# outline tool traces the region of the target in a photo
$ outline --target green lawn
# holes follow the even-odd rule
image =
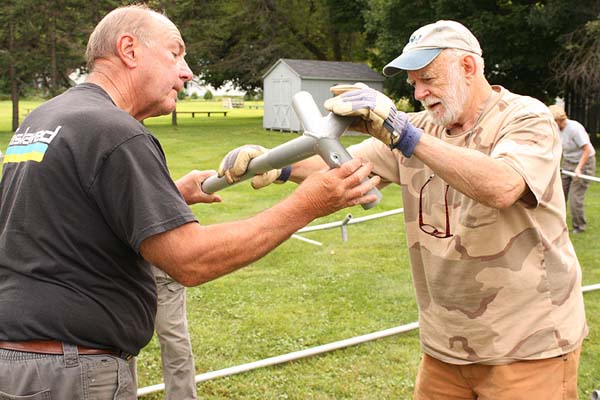
[[[342,241],[339,229],[308,233],[305,237],[323,242],[322,248],[292,238],[260,261],[242,270],[199,287],[188,289],[188,314],[198,374],[217,370],[409,323],[418,319],[404,236],[402,214],[349,226],[349,242]],[[264,368],[199,384],[197,388],[202,399],[410,399],[420,354],[417,331],[402,334],[278,366]],[[162,142],[174,179],[192,169],[215,169],[228,150],[245,143],[257,143],[270,147],[293,138],[295,134],[266,131],[262,130],[262,110],[234,109],[226,116],[179,116],[179,127],[170,126],[170,116],[147,120],[146,125]],[[192,206],[201,222],[208,224],[246,217],[270,206],[293,190],[294,185],[273,185],[260,191],[253,191],[246,182],[222,191],[223,203]],[[580,398],[589,399],[592,389],[600,389],[600,291],[585,294],[590,334],[584,345],[580,371]],[[593,184],[586,198],[589,227],[587,233],[572,237],[583,268],[584,285],[600,283],[600,263],[598,256],[600,225],[600,185]],[[158,341],[154,338],[138,358],[139,386],[143,387],[162,382]],[[383,201],[369,212],[356,207],[315,222],[320,223],[342,219],[348,212],[357,217],[402,207],[398,187],[385,188]],[[0,148],[3,152],[10,138],[10,103],[0,102]],[[221,109],[220,103],[198,102],[180,102],[180,109]],[[359,137],[345,137],[345,145],[359,141]],[[163,394],[151,394],[144,399],[161,399]]]

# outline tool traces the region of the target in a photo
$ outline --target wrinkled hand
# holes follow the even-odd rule
[[[353,123],[352,128],[370,135],[378,139],[387,145],[392,147],[398,141],[399,137],[403,132],[407,122],[406,114],[398,112],[392,100],[383,94],[361,83],[357,83],[354,85],[336,85],[329,90],[336,96],[327,100],[324,105],[326,109],[336,114],[344,116],[358,116],[363,120]]]
[[[187,204],[190,205],[198,203],[204,203],[221,202],[222,198],[218,195],[212,194],[208,194],[202,191],[201,186],[204,181],[211,176],[215,175],[217,171],[211,170],[203,171],[193,170],[174,182]]]
[[[367,192],[380,183],[380,176],[374,176],[367,179],[374,166],[370,163],[364,163],[359,159],[353,159],[346,162],[339,167],[325,171],[313,173],[303,182],[293,194],[295,198],[299,199],[301,206],[305,208],[306,212],[316,218],[330,214],[346,207],[363,204],[370,203],[376,200],[378,196]]]
[[[225,177],[228,183],[231,184],[239,181],[242,176],[247,172],[248,166],[251,160],[268,151],[268,149],[258,145],[244,145],[230,151],[222,160],[218,169],[218,177]],[[264,173],[255,175],[251,180],[251,184],[254,189],[260,189],[274,182],[279,183],[283,183],[288,179],[277,181],[282,173],[282,169],[274,169]]]

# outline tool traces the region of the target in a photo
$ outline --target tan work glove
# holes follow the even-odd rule
[[[338,115],[345,116],[357,116],[361,118],[351,124],[350,128],[371,135],[390,147],[390,149],[398,149],[407,157],[411,157],[414,150],[423,132],[409,123],[406,113],[397,111],[392,99],[360,82],[353,85],[345,84],[335,86],[329,89],[336,96],[325,101],[324,105],[326,109]]]
[[[370,135],[378,139],[390,147],[397,142],[404,126],[399,126],[399,131],[395,132],[393,125],[392,117],[396,116],[397,112],[393,101],[383,94],[360,82],[353,85],[349,84],[344,84],[335,86],[329,89],[335,97],[329,99],[325,101],[324,106],[326,109],[338,115],[347,116],[358,116],[362,119],[354,122],[350,128]],[[406,122],[406,118],[401,122]]]
[[[241,176],[245,174],[251,160],[268,151],[268,149],[258,145],[244,145],[232,150],[223,158],[217,171],[218,177],[225,177],[229,184],[239,181]],[[282,169],[274,169],[261,174],[255,175],[251,180],[251,186],[255,189],[260,189],[272,183],[284,183],[287,179],[292,168],[288,166]],[[283,174],[281,170],[285,170]]]

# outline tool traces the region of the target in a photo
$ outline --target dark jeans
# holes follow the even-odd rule
[[[132,361],[127,361],[111,355],[79,355],[75,346],[71,345],[65,345],[65,355],[53,355],[24,352],[0,349],[0,399],[40,400],[61,399],[77,400],[82,399],[134,400],[138,397]]]

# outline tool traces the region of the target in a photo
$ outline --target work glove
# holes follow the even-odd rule
[[[244,145],[232,150],[223,158],[217,172],[219,178],[225,176],[228,183],[231,184],[239,181],[241,177],[246,173],[249,164],[251,160],[268,151],[268,149],[258,145]],[[251,186],[255,189],[260,189],[272,183],[283,183],[287,181],[291,172],[291,167],[287,166],[281,169],[274,169],[261,174],[255,175],[251,180]]]
[[[330,90],[335,97],[326,100],[324,106],[327,110],[342,116],[357,116],[361,118],[352,123],[351,129],[368,134],[376,138],[393,149],[398,149],[407,157],[411,156],[423,132],[409,123],[406,113],[397,111],[392,99],[360,82],[353,85],[346,84],[334,86]]]

